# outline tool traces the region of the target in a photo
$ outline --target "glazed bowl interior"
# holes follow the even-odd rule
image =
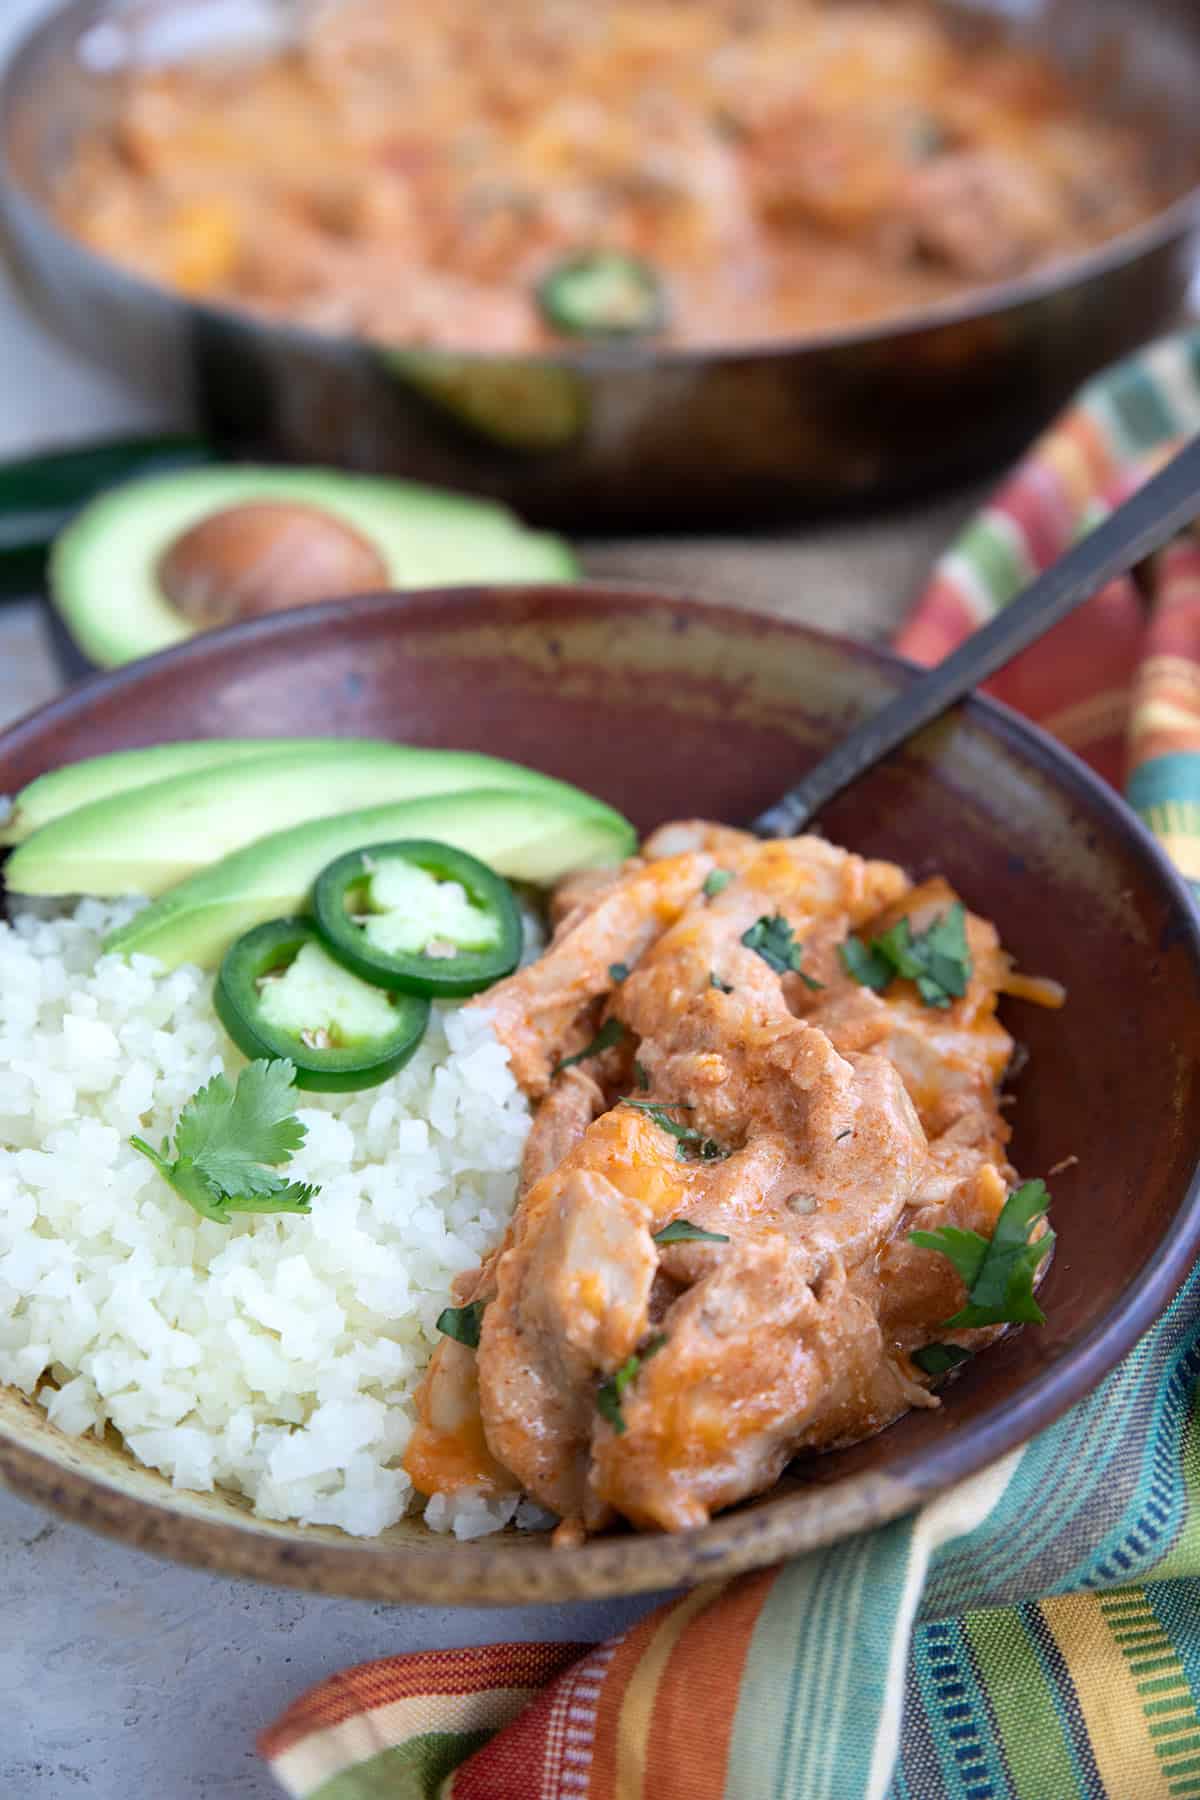
[[[460,1546],[407,1521],[372,1541],[257,1519],[236,1496],[179,1493],[109,1442],[61,1436],[31,1399],[0,1393],[0,1477],[25,1495],[149,1549],[262,1580],[389,1600],[520,1602],[645,1591],[765,1563],[897,1515],[1023,1440],[1096,1384],[1155,1318],[1193,1261],[1200,1235],[1200,939],[1186,892],[1130,812],[1066,753],[996,705],[976,700],[855,786],[821,821],[830,838],[923,874],[942,869],[971,906],[993,918],[1022,968],[1065,981],[1070,999],[1061,1014],[1008,1002],[1006,1020],[1030,1058],[1016,1085],[1014,1163],[1030,1176],[1077,1156],[1052,1182],[1058,1251],[1042,1295],[1049,1321],[991,1349],[950,1385],[940,1410],[909,1415],[876,1439],[796,1467],[773,1492],[696,1532],[668,1538],[620,1533],[556,1553],[542,1536],[509,1532]],[[377,735],[418,744],[482,749],[525,762],[594,790],[647,828],[667,818],[700,814],[737,823],[748,819],[911,673],[884,655],[784,623],[649,593],[580,586],[379,596],[311,608],[219,633],[79,687],[0,737],[0,791],[11,791],[45,769],[101,751],[186,737],[261,734]]]

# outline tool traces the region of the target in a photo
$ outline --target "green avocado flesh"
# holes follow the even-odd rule
[[[69,764],[35,779],[17,794],[11,813],[0,827],[0,846],[20,844],[34,831],[78,807],[200,769],[214,769],[249,758],[286,754],[300,757],[312,750],[326,750],[331,740],[315,738],[274,738],[218,739],[179,742],[109,753]],[[360,746],[371,740],[355,740]]]
[[[429,810],[426,836],[452,842],[440,823],[449,818],[454,796],[465,790],[502,789],[527,794],[533,804],[557,799],[568,811],[595,816],[624,828],[619,816],[579,790],[518,765],[470,752],[430,750],[366,741],[329,739],[298,749],[254,757],[215,768],[198,768],[81,805],[42,826],[13,852],[4,868],[5,883],[11,893],[48,896],[84,894],[99,898],[135,894],[153,898],[264,835],[334,815],[443,795]]]
[[[94,663],[107,668],[162,650],[193,635],[195,628],[167,602],[156,579],[159,561],[179,536],[206,517],[231,507],[262,501],[291,502],[321,509],[352,527],[375,547],[397,589],[482,581],[503,582],[569,580],[578,570],[570,550],[560,538],[526,530],[515,516],[497,504],[390,479],[315,469],[281,469],[237,466],[192,470],[141,479],[111,490],[87,506],[57,539],[49,563],[50,596],[79,647]]]
[[[352,850],[398,840],[435,838],[472,854],[509,879],[549,886],[575,867],[618,862],[634,850],[634,830],[620,816],[567,790],[563,796],[544,791],[484,790],[423,799],[314,820],[261,838],[174,888],[109,937],[105,949],[128,956],[143,954],[157,958],[168,970],[186,962],[213,968],[232,941],[258,924],[304,911],[313,882],[327,863]]]

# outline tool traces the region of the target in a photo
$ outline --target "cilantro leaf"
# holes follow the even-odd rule
[[[641,1061],[634,1059],[633,1070],[638,1087],[644,1092],[650,1088],[650,1076]]]
[[[780,974],[800,971],[801,949],[795,943],[793,931],[787,920],[780,914],[761,916],[742,936],[740,941],[746,947],[756,952],[773,971]]]
[[[216,1075],[189,1100],[176,1124],[174,1157],[167,1139],[159,1153],[137,1135],[129,1140],[198,1213],[217,1222],[227,1224],[236,1212],[308,1212],[317,1189],[309,1184],[290,1182],[274,1166],[285,1162],[303,1144],[307,1131],[294,1112],[294,1065],[286,1059],[253,1061],[241,1072],[235,1089],[223,1074]]]
[[[601,1027],[594,1038],[582,1049],[577,1053],[560,1061],[553,1072],[557,1074],[570,1067],[599,1055],[621,1041],[625,1034],[625,1027],[619,1019],[611,1016]]]
[[[622,962],[615,962],[609,965],[608,972],[610,978],[615,985],[620,985],[628,976],[630,972],[629,966]]]
[[[936,1377],[946,1373],[970,1359],[970,1352],[954,1344],[935,1342],[911,1352],[911,1361],[926,1374]]]
[[[664,1333],[649,1341],[642,1353],[634,1353],[609,1377],[597,1389],[595,1400],[596,1408],[618,1435],[624,1434],[626,1427],[622,1412],[621,1402],[624,1392],[636,1378],[643,1365],[668,1342]]]
[[[486,1300],[479,1299],[458,1308],[446,1308],[440,1313],[436,1322],[436,1329],[444,1335],[472,1349],[478,1349],[483,1314],[487,1304]]]
[[[703,885],[702,892],[706,898],[713,898],[720,894],[734,879],[733,871],[717,868],[709,873]]]
[[[662,1129],[681,1141],[687,1141],[698,1136],[692,1127],[670,1117],[671,1110],[692,1110],[683,1103],[659,1103],[636,1100],[626,1097],[620,1103],[644,1112]]]
[[[286,1184],[266,1166],[284,1163],[303,1143],[307,1132],[295,1115],[294,1066],[289,1062],[262,1059],[249,1064],[242,1072],[234,1089],[222,1073],[212,1078],[183,1109],[176,1127],[176,1155],[198,1166],[209,1180],[230,1191],[273,1192]]]
[[[740,941],[746,947],[756,952],[772,970],[779,974],[797,973],[809,989],[820,990],[824,984],[805,974],[801,967],[803,947],[795,941],[793,930],[783,915],[762,915],[742,936]]]
[[[693,1157],[706,1161],[721,1160],[731,1153],[716,1140],[705,1136],[693,1127],[670,1117],[671,1110],[692,1110],[686,1103],[653,1103],[625,1097],[620,1103],[647,1113],[658,1126],[677,1140],[677,1156],[679,1160],[688,1160]]]
[[[895,968],[876,948],[869,947],[856,937],[850,936],[839,947],[839,957],[847,973],[860,984],[878,992],[886,988],[895,976]]]
[[[1049,1227],[1035,1243],[1028,1240],[1031,1229],[1046,1215],[1051,1199],[1041,1179],[1023,1183],[1008,1196],[990,1240],[975,1232],[954,1227],[908,1233],[911,1242],[947,1256],[967,1287],[967,1304],[943,1324],[943,1329],[967,1329],[1003,1323],[1044,1323],[1045,1316],[1034,1297],[1035,1273],[1056,1239]]]
[[[221,1205],[226,1215],[244,1213],[311,1212],[310,1201],[319,1191],[315,1186],[297,1182],[281,1183],[279,1187],[268,1192],[258,1192],[241,1195],[230,1194],[223,1197]]]
[[[659,1231],[653,1234],[653,1240],[656,1244],[667,1245],[682,1242],[717,1242],[726,1243],[730,1241],[729,1235],[707,1231],[695,1225],[687,1219],[680,1218],[671,1222]]]
[[[696,1153],[702,1161],[714,1161],[724,1159],[731,1153],[716,1140],[711,1138],[705,1138],[700,1141]],[[681,1147],[680,1156],[686,1155],[686,1151]]]
[[[857,937],[849,937],[839,948],[839,956],[846,971],[856,982],[880,992],[897,977],[914,981],[923,1004],[944,1009],[965,993],[973,968],[965,931],[965,907],[957,900],[923,932],[913,935],[910,918],[905,917],[866,945]]]

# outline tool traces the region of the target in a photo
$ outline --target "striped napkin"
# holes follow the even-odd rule
[[[822,1800],[1184,1800],[1200,1794],[1200,1418],[1192,1409],[1200,1358],[1200,1270],[1154,1329],[1094,1394],[1030,1444],[908,1518],[778,1569],[701,1588],[659,1609],[602,1647],[506,1645],[387,1659],[335,1676],[299,1700],[261,1739],[260,1748],[288,1794],[317,1800]],[[1191,534],[1160,554],[1138,580],[1117,581],[990,684],[994,692],[1041,723],[1117,784],[1192,882],[1200,885],[1200,542]],[[1165,340],[1091,383],[940,562],[898,646],[918,661],[937,661],[1144,478],[1179,440],[1200,430],[1200,331]]]

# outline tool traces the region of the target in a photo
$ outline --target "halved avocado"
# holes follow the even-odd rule
[[[134,481],[105,493],[85,508],[56,540],[48,567],[51,600],[75,641],[92,662],[107,668],[167,648],[210,624],[348,592],[387,587],[412,588],[465,582],[568,581],[578,569],[568,546],[558,537],[529,531],[503,506],[401,481],[324,470],[237,466],[193,470]],[[276,546],[276,527],[288,541]]]

